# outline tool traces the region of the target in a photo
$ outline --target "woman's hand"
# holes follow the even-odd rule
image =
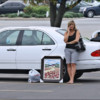
[[[68,36],[70,32],[70,28],[68,26],[67,30]]]

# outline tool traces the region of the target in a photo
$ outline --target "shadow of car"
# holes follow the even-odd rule
[[[23,10],[25,6],[26,5],[22,2],[18,1],[8,1],[0,5],[0,14],[12,13],[16,13],[18,11],[23,11]]]

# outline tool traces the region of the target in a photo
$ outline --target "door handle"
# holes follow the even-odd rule
[[[7,51],[16,51],[16,49],[7,49]]]
[[[50,51],[52,49],[41,49],[44,51]]]

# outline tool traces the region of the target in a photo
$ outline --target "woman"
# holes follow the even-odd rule
[[[75,49],[75,44],[77,44],[77,42],[78,42],[80,38],[80,34],[79,30],[76,29],[76,26],[74,21],[73,20],[69,22],[68,25],[67,32],[65,32],[64,39],[65,44],[66,42],[65,55],[66,59],[67,67],[68,74],[70,79],[68,83],[71,84],[75,83],[74,82],[74,78],[76,70],[76,62],[78,57],[78,53]]]

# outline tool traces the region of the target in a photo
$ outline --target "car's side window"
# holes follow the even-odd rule
[[[8,3],[4,5],[5,8],[13,6],[12,5],[12,3]]]
[[[42,44],[45,45],[54,45],[55,44],[53,40],[46,34],[44,32]]]
[[[21,5],[18,3],[13,3],[12,6],[15,7],[19,7]]]
[[[22,45],[53,45],[54,43],[54,41],[47,35],[43,32],[38,30],[25,30],[23,34],[22,41]]]
[[[40,40],[37,36],[37,31],[33,30],[34,31],[30,30],[25,30],[22,38],[22,45],[41,45],[41,41]]]
[[[16,45],[17,39],[20,31],[14,30],[15,31],[12,30],[8,30],[10,31],[5,31],[0,33],[0,45]]]
[[[41,31],[37,31],[37,37],[39,40],[40,42],[41,40],[42,45],[54,45],[55,44],[53,40],[45,33]]]

